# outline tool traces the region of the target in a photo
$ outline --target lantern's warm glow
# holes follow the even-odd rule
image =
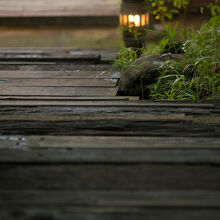
[[[125,15],[123,16],[124,26],[127,26],[128,22],[128,18],[127,15]]]
[[[124,26],[128,26],[129,28],[136,27],[141,27],[145,26],[149,24],[149,14],[135,15],[128,15],[124,14],[123,16],[121,13],[120,18],[120,24]]]

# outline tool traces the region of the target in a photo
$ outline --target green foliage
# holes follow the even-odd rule
[[[219,50],[220,34],[220,16],[216,16],[211,19],[208,23],[203,25],[199,31],[193,32],[189,40],[185,42],[184,48],[185,50],[184,60],[180,62],[168,62],[163,64],[160,69],[160,76],[155,84],[150,86],[151,92],[151,98],[159,100],[194,100],[203,99],[218,92],[219,92],[220,78],[219,70],[220,68],[220,54]]]
[[[141,36],[142,32],[141,32],[140,28],[132,27],[127,27],[120,25],[121,36],[123,36],[125,32],[128,32],[133,34],[135,40],[138,40],[139,36]]]
[[[143,89],[150,89],[151,94],[150,97],[156,100],[199,100],[211,97],[216,93],[220,93],[220,51],[219,53],[220,45],[220,6],[210,4],[209,8],[213,17],[197,31],[192,32],[188,32],[186,37],[188,38],[185,42],[183,47],[184,51],[183,60],[179,62],[171,61],[161,63],[160,69],[158,70],[160,75],[155,83],[149,86],[143,85],[143,83],[139,86]],[[151,54],[158,54],[162,53],[165,47],[171,43],[175,43],[175,37],[178,26],[177,22],[173,27],[170,25],[164,25],[166,32],[167,33],[159,32],[165,35],[158,45],[153,45],[155,44],[148,45],[147,49],[123,48],[119,53],[119,58],[114,61],[113,65],[119,68],[122,74],[138,57]],[[162,23],[165,19],[170,17],[165,13],[172,13],[163,0],[149,0],[153,3],[152,5],[155,9],[155,15],[160,14]],[[168,2],[172,2],[174,7],[178,9],[185,7],[188,3],[188,1],[166,1]],[[159,11],[163,9],[163,14]],[[147,30],[151,32],[155,30]]]
[[[139,54],[141,54],[144,49],[130,48],[124,48],[120,50],[118,54],[118,58],[113,61],[113,66],[119,69],[121,73],[122,75],[128,67],[130,65],[136,60],[138,59]]]
[[[165,19],[172,19],[174,14],[178,14],[182,8],[186,8],[186,7],[189,3],[189,1],[188,0],[146,0],[146,5],[147,5],[149,1],[151,2],[152,8],[152,12],[155,16],[156,19],[161,21],[164,25]]]
[[[168,19],[172,19],[174,14],[178,14],[182,8],[186,8],[189,3],[189,1],[187,0],[166,0],[168,1],[162,0],[146,0],[146,6],[149,1],[150,1],[152,6],[152,12],[157,20],[160,20],[165,30],[165,33],[161,31],[157,31],[166,36],[162,39],[159,45],[158,49],[154,48],[157,50],[159,50],[161,53],[167,45],[175,43],[175,38],[177,30],[179,23],[177,22],[172,28],[171,24],[166,24],[165,21],[168,17]],[[152,44],[151,47],[152,49]]]
[[[219,0],[216,0],[216,4],[210,3],[209,8],[212,15],[212,16],[216,16],[220,15],[220,11]]]
[[[157,31],[148,29],[149,32],[156,32],[161,34],[165,36],[161,40],[158,45],[152,44],[148,45],[146,52],[145,50],[145,55],[154,54],[156,54],[163,53],[164,49],[168,46],[177,43],[175,40],[177,30],[178,26],[179,23],[177,21],[173,28],[169,23],[166,27],[167,32]]]

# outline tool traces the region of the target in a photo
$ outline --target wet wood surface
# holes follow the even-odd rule
[[[118,71],[109,64],[101,62],[93,64],[89,61],[83,62],[69,62],[57,61],[53,64],[37,65],[26,56],[24,64],[14,65],[0,64],[0,219],[9,220],[31,220],[35,219],[66,220],[111,220],[135,220],[139,219],[160,220],[219,220],[220,214],[220,109],[218,94],[213,100],[205,102],[164,102],[142,101],[135,97],[124,97],[116,96],[119,77]],[[31,51],[21,51],[21,54],[31,54]],[[18,51],[11,50],[11,54],[19,55]],[[9,50],[5,51],[10,54]]]

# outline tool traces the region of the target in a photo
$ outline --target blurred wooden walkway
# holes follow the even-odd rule
[[[119,11],[120,0],[104,0],[106,1],[100,0],[65,0],[59,1],[61,0],[0,0],[0,17],[9,17],[30,16],[28,17],[37,16],[94,16],[111,16],[118,15]]]
[[[58,0],[16,0],[0,0],[0,26],[26,26],[30,27],[37,26],[117,26],[118,22],[118,17],[119,11],[120,1],[116,0],[80,0],[82,1],[74,0],[66,0],[62,1]]]
[[[220,220],[220,100],[218,96],[213,100],[205,103],[185,102],[163,102],[141,101],[136,97],[126,97],[116,96],[119,75],[109,62],[113,56],[105,52],[60,50],[0,50],[0,220],[9,220],[114,220]]]

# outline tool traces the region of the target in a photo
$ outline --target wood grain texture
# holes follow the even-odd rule
[[[219,220],[220,216],[220,212],[218,208],[178,208],[176,207],[172,208],[166,207],[168,208],[155,207],[151,208],[131,207],[86,207],[79,206],[75,207],[71,206],[61,207],[45,207],[38,206],[32,207],[25,206],[21,207],[9,208],[0,209],[0,215],[1,219],[5,219],[28,220],[38,219],[69,220],[86,220],[90,219],[97,220],[101,220],[105,219],[110,220],[112,219],[117,220],[135,220],[139,219],[158,220],[197,220],[209,220],[211,216],[212,220]]]
[[[8,101],[3,99],[0,103],[1,106],[30,106],[49,105],[54,106],[52,105],[61,106],[69,106],[67,105],[74,106],[111,106],[142,107],[158,107],[162,108],[171,107],[175,109],[176,108],[203,108],[214,109],[215,106],[212,104],[206,104],[186,103],[175,103],[163,102],[141,101],[111,101],[113,102],[105,101],[90,101],[86,102],[80,101],[69,102],[67,101],[63,102],[59,101],[49,101],[51,102],[45,101],[32,101],[27,100],[23,101],[12,100]],[[5,93],[9,93],[9,91],[13,91],[12,89],[20,91],[22,91],[22,88],[17,87],[13,88],[7,88],[7,89],[0,87],[0,92]],[[31,92],[32,88],[36,90],[40,90],[40,88],[29,87]],[[100,96],[105,96],[102,94],[100,94]],[[42,87],[42,91],[43,89],[47,89]],[[94,88],[90,88],[94,90],[96,89]],[[37,92],[41,94],[41,91]],[[25,87],[24,90],[26,89]],[[59,89],[58,87],[57,90]],[[3,91],[6,90],[5,92]]]
[[[54,65],[57,63],[53,62],[38,62],[40,61],[36,62],[38,61],[34,62],[30,62],[14,61],[0,61],[0,65],[43,65],[41,66],[46,65]]]
[[[2,100],[41,100],[48,101],[48,103],[53,100],[63,102],[61,103],[66,103],[66,101],[81,101],[82,105],[70,106],[65,105],[51,106],[48,104],[48,106],[44,105],[39,106],[35,105],[23,106],[9,105],[5,106],[1,106],[0,111],[0,116],[33,116],[33,118],[37,116],[92,116],[116,116],[114,117],[127,116],[140,117],[147,116],[165,116],[169,115],[183,117],[195,116],[194,120],[195,119],[199,119],[202,115],[204,119],[210,117],[214,118],[219,116],[220,110],[211,108],[207,108],[173,107],[165,107],[157,108],[160,106],[127,106],[122,104],[117,106],[105,104],[107,106],[86,105],[87,102],[92,101],[124,101],[135,98],[137,97],[122,97],[118,96],[114,97],[97,97],[48,97],[32,97],[28,98],[28,96],[20,99],[14,98],[14,96],[10,96]]]
[[[167,138],[157,137],[159,138],[147,137],[116,137],[71,136],[67,137],[45,136],[0,136],[0,163],[10,162],[11,163],[25,162],[46,163],[70,163],[74,162],[111,163],[177,163],[204,164],[220,164],[220,140],[217,138],[189,138],[185,137],[179,138],[173,137]]]
[[[115,96],[117,92],[117,88],[99,87],[69,87],[71,88],[65,87],[10,87],[4,88],[6,87],[0,87],[0,94],[3,95],[19,95],[23,96],[28,94],[29,95],[35,95],[40,96],[38,95],[53,96]],[[2,100],[1,103],[2,105]]]
[[[118,79],[28,79],[30,78],[22,79],[17,79],[13,78],[9,79],[8,78],[4,79],[0,78],[0,87],[52,87],[89,87],[115,87],[118,81]]]
[[[105,78],[113,79],[117,78],[117,80],[120,76],[119,72],[115,71],[79,71],[81,70],[75,71],[29,71],[13,71],[1,70],[0,73],[0,78],[7,78],[5,79],[12,78],[30,78],[28,79],[37,78],[53,79],[60,78],[75,78],[84,78],[88,79],[89,78],[93,78],[97,79],[102,78],[107,79]]]
[[[97,135],[130,136],[130,135],[137,136],[162,136],[171,137],[169,136],[182,137],[184,136],[189,137],[219,137],[220,131],[220,124],[198,122],[196,123],[191,121],[177,120],[161,120],[157,118],[149,120],[131,119],[127,119],[119,118],[113,119],[112,117],[108,118],[92,117],[88,121],[89,117],[80,118],[72,117],[72,120],[66,116],[65,121],[59,120],[55,120],[56,116],[51,118],[51,120],[46,120],[46,117],[42,120],[36,120],[36,118],[32,119],[27,117],[26,118],[18,117],[16,121],[14,117],[5,117],[4,120],[0,120],[0,134],[5,135]]]
[[[14,61],[12,60],[21,61],[28,61],[26,62],[35,61],[41,62],[44,61],[77,61],[81,60],[84,61],[93,61],[97,62],[101,60],[101,55],[97,53],[90,54],[88,53],[74,53],[70,51],[60,50],[42,50],[41,52],[34,50],[27,52],[19,53],[19,51],[16,53],[10,52],[10,49],[8,52],[4,52],[0,50],[0,61]]]
[[[0,202],[1,206],[14,205],[12,206],[33,205],[48,204],[62,207],[63,206],[70,205],[75,206],[79,205],[90,206],[113,206],[144,207],[197,207],[214,208],[220,207],[220,191],[211,192],[213,191],[172,191],[174,192],[166,191],[135,191],[131,192],[123,191],[111,191],[111,192],[102,190],[94,191],[59,191],[51,190],[46,192],[38,190],[12,191],[4,191],[0,191],[0,195],[1,199]]]
[[[137,220],[141,219],[156,220],[220,220],[220,111],[218,99],[210,100],[205,103],[187,102],[164,102],[140,101],[135,97],[116,97],[117,88],[114,88],[120,75],[109,65],[57,61],[55,65],[30,65],[26,63],[22,65],[0,65],[0,80],[0,219],[7,220],[89,220]],[[42,55],[42,51],[24,51],[19,53],[11,50],[2,55],[3,57],[36,59],[42,57],[54,56],[55,50]],[[68,55],[68,51],[59,51],[59,57],[75,56],[74,53]]]
[[[78,62],[80,63],[74,62],[55,62],[57,63],[50,62],[48,65],[47,62],[20,62],[16,62],[12,65],[11,66],[10,62],[5,62],[4,64],[0,65],[0,70],[13,71],[17,71],[15,70],[22,71],[70,71],[114,71],[119,72],[109,64],[99,64],[95,65],[94,63],[86,63]]]
[[[137,190],[148,191],[163,190],[172,192],[182,190],[189,191],[189,193],[198,190],[203,191],[210,190],[214,192],[220,190],[220,186],[219,184],[220,178],[219,165],[207,164],[190,164],[160,163],[156,164],[152,163],[100,163],[88,163],[81,161],[82,162],[64,163],[55,163],[45,162],[37,163],[0,163],[0,190],[35,190],[40,189],[45,191],[45,192],[53,189],[58,191],[63,190],[118,190],[127,190],[131,192]]]

